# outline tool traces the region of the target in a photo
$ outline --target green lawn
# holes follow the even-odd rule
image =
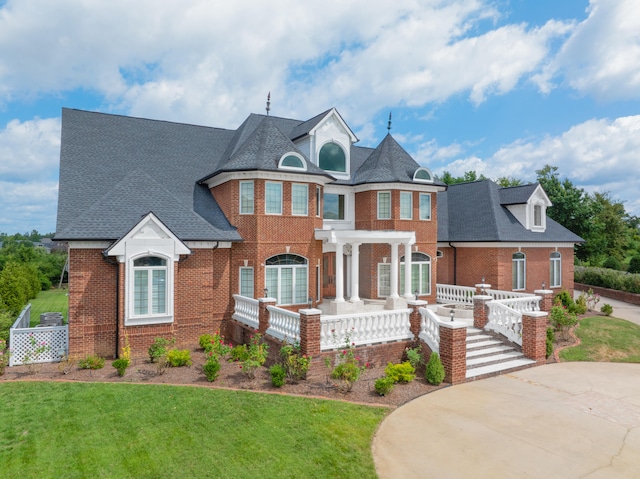
[[[563,361],[599,361],[622,362],[640,362],[640,326],[625,320],[611,317],[596,316],[582,319],[575,333],[582,340],[580,345],[560,351],[559,356]]]
[[[39,478],[46,477],[83,478],[167,478],[204,477],[227,478],[311,478],[315,477],[350,478],[376,477],[371,451],[373,433],[389,410],[333,401],[191,387],[95,383],[0,382],[0,467],[3,477]]]
[[[40,323],[39,322],[40,314],[46,312],[62,312],[65,322],[68,320],[68,298],[66,289],[52,289],[45,291],[41,291],[35,299],[31,300],[31,325],[32,327]]]

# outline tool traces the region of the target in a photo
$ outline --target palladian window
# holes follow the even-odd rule
[[[265,262],[265,283],[269,297],[276,298],[277,304],[284,305],[307,303],[308,297],[308,264],[307,259],[301,256],[293,254],[281,254],[268,258]]]

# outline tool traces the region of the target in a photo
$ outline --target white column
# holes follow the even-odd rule
[[[405,260],[404,265],[405,265],[404,276],[404,283],[405,287],[403,293],[405,298],[410,299],[414,298],[413,292],[411,290],[411,283],[412,261],[412,250],[411,252],[412,245],[409,243],[404,243],[404,256]]]
[[[343,243],[337,242],[336,245],[336,295],[335,302],[344,302],[344,276],[343,267],[344,263],[343,252]]]
[[[398,247],[398,243],[391,243],[391,260],[390,283],[390,298],[394,299],[399,298],[398,291],[398,274],[399,268]]]
[[[351,258],[351,294],[350,301],[355,302],[360,300],[359,295],[359,249],[360,243],[352,243]]]

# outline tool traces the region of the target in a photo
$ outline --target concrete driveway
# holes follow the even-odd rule
[[[417,399],[392,412],[382,423],[373,441],[373,452],[379,478],[563,478],[640,478],[640,364],[588,363],[561,363],[548,365],[443,389]]]

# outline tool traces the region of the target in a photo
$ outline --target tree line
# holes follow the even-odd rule
[[[547,165],[536,171],[536,181],[542,186],[554,206],[547,209],[548,216],[585,240],[584,244],[576,245],[575,255],[577,264],[584,266],[603,267],[635,273],[640,273],[640,218],[626,212],[623,202],[613,200],[609,192],[589,194],[566,178],[561,179],[556,166]],[[446,184],[453,184],[488,179],[483,175],[470,170],[458,178],[446,171],[438,178]],[[501,186],[506,187],[523,185],[529,183],[515,177],[499,177],[494,181]]]

